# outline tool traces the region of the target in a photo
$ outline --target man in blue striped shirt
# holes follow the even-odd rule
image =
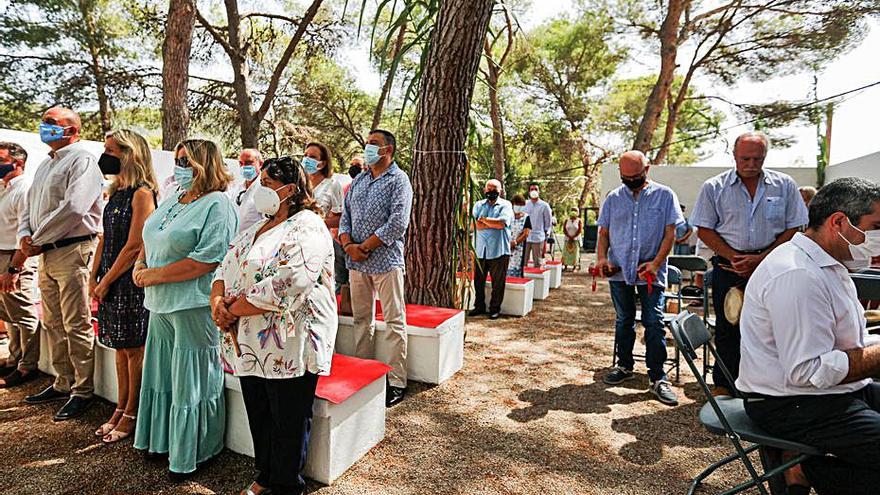
[[[510,226],[513,221],[514,215],[511,203],[500,197],[502,185],[497,179],[492,179],[487,182],[484,191],[485,199],[478,201],[473,208],[473,217],[476,224],[476,250],[477,258],[474,281],[475,295],[475,307],[469,316],[477,316],[486,313],[485,286],[487,275],[492,276],[492,291],[488,311],[490,320],[499,318],[504,295],[508,265],[511,252],[510,247]]]
[[[738,375],[740,356],[740,332],[738,324],[733,324],[724,313],[724,299],[732,287],[744,289],[749,277],[758,265],[773,249],[791,239],[800,228],[808,223],[808,214],[795,182],[789,175],[762,168],[769,146],[769,139],[761,132],[749,132],[739,136],[734,143],[733,155],[737,167],[707,180],[699,193],[690,222],[697,227],[700,240],[717,255],[712,258],[713,268],[712,286],[716,325],[715,343],[721,359],[736,380]],[[720,371],[716,370],[714,377],[715,395],[729,395],[733,389]]]

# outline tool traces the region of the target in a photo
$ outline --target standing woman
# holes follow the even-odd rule
[[[302,476],[309,439],[312,410],[318,375],[329,375],[337,325],[337,311],[333,273],[333,242],[311,192],[311,187],[300,164],[288,157],[266,160],[260,186],[254,196],[256,209],[270,217],[238,235],[215,275],[211,296],[212,312],[216,324],[226,332],[223,341],[224,358],[239,378],[255,450],[256,479],[242,494],[257,495],[271,490],[274,495],[301,494],[305,486]]]
[[[317,142],[313,142],[306,145],[302,165],[308,175],[314,198],[323,213],[324,221],[334,238],[335,270],[336,288],[349,284],[348,271],[345,262],[345,254],[338,240],[338,231],[339,223],[343,209],[344,193],[344,188],[338,181],[333,178],[334,170],[331,153],[326,145]]]
[[[566,238],[562,254],[562,258],[563,270],[570,266],[573,271],[580,265],[580,237],[583,230],[583,225],[577,208],[572,208],[569,215],[569,218],[565,221],[563,230]]]
[[[526,241],[531,231],[531,223],[529,217],[524,210],[526,202],[525,198],[521,195],[517,194],[512,198],[512,202],[514,211],[514,220],[511,226],[511,253],[507,275],[513,277],[522,277],[525,263],[525,258],[524,253]]]
[[[109,200],[103,211],[103,235],[98,245],[89,283],[91,297],[98,301],[98,337],[101,344],[115,350],[118,394],[117,408],[111,418],[95,432],[106,443],[114,443],[130,436],[134,429],[138,408],[143,359],[149,313],[144,307],[144,290],[134,284],[132,273],[133,266],[143,246],[142,232],[145,221],[155,209],[158,186],[153,169],[150,151],[145,138],[130,130],[122,129],[107,134],[105,138],[105,150],[98,162],[102,174],[114,177],[108,191]]]
[[[175,179],[182,192],[163,201],[144,225],[144,247],[133,272],[136,285],[145,288],[145,305],[150,312],[140,403],[134,447],[152,454],[168,453],[169,467],[172,478],[178,480],[195,471],[199,465],[219,453],[223,446],[225,426],[224,379],[221,367],[219,333],[212,320],[209,300],[211,280],[215,269],[224,257],[237,230],[238,220],[233,202],[223,193],[233,178],[226,170],[217,146],[211,141],[195,139],[182,142],[176,148]]]

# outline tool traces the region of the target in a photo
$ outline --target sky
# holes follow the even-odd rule
[[[839,163],[880,150],[876,121],[880,107],[880,85],[849,96],[835,109],[832,130],[831,163]],[[836,59],[818,75],[818,97],[822,98],[860,87],[880,80],[880,66],[877,62],[880,51],[880,22],[872,20],[870,32],[860,46]],[[705,78],[696,78],[695,82],[703,93],[717,95],[741,104],[759,104],[781,99],[789,100],[804,99],[811,95],[813,73],[804,73],[798,75],[758,82],[745,81],[732,88]],[[782,132],[795,137],[795,145],[785,149],[771,149],[767,159],[767,166],[815,166],[817,149],[814,127],[783,128]],[[368,92],[379,93],[380,77],[370,65],[365,45],[344,48],[341,55],[357,76],[358,85]],[[574,8],[572,0],[539,0],[534,2],[527,14],[519,17],[520,24],[527,30]],[[749,128],[742,126],[730,130],[709,149],[710,156],[696,165],[719,166],[733,164],[725,142],[732,143],[736,136]],[[650,73],[652,68],[634,62],[624,69],[628,77]],[[740,123],[740,118],[730,112],[726,105],[716,107],[727,112],[728,116],[722,127],[728,127]]]

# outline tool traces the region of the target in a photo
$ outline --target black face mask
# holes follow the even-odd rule
[[[642,176],[638,178],[630,179],[621,178],[622,183],[631,190],[636,190],[642,187],[646,182],[646,176]]]
[[[485,193],[485,197],[490,201],[495,201],[497,200],[499,196],[499,192],[497,191],[489,191]]]
[[[0,179],[4,179],[7,174],[12,172],[15,168],[15,167],[14,163],[10,163],[8,164],[0,164]]]
[[[362,169],[359,165],[351,165],[348,171],[349,176],[353,179],[359,175],[361,173]]]
[[[121,168],[121,163],[120,159],[114,156],[103,153],[98,160],[98,164],[101,171],[103,175],[119,175]]]

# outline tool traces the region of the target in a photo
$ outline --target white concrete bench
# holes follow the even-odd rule
[[[407,371],[408,379],[431,384],[440,384],[452,377],[463,365],[465,316],[463,311],[454,309],[432,307],[412,304],[407,304]],[[336,352],[347,355],[355,355],[355,346],[353,316],[339,315],[339,323],[336,340]],[[377,301],[375,328],[377,332],[387,331],[387,327],[383,319],[380,303]],[[376,359],[385,359],[377,349]]]
[[[548,268],[543,268],[525,267],[523,271],[524,278],[534,280],[535,284],[533,296],[535,300],[543,300],[550,296],[549,295],[551,284],[551,270]]]
[[[506,279],[505,292],[501,307],[501,313],[505,315],[514,316],[525,316],[531,312],[533,305],[535,282],[529,278],[507,277]],[[491,297],[492,282],[490,277],[486,284],[486,298],[487,304]]]
[[[377,361],[367,360],[336,354],[333,358],[330,376],[320,377],[317,386],[305,476],[328,486],[383,439],[385,435],[385,376],[391,367]],[[253,444],[238,378],[226,373],[226,404],[227,412],[226,447],[237,453],[253,456]]]

